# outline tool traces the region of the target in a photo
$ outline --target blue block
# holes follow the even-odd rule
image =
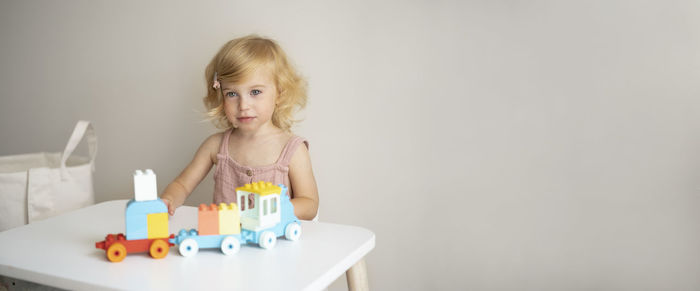
[[[147,231],[147,218],[146,214],[135,214],[137,215],[131,214],[126,216],[126,236],[127,240],[131,240],[146,239],[148,238]]]
[[[126,210],[126,215],[133,214],[143,214],[162,213],[167,212],[167,206],[163,201],[159,199],[155,200],[143,201],[137,201],[133,199],[127,203]]]
[[[147,239],[148,237],[147,215],[154,213],[167,213],[167,207],[161,199],[146,201],[136,201],[133,199],[127,203],[125,214],[126,222],[126,236],[127,240]]]
[[[282,184],[278,184],[282,189],[280,197],[281,197],[281,217],[279,225],[283,225],[284,227],[291,222],[299,222],[298,218],[294,215],[294,207],[290,200],[289,196],[287,194],[287,187]],[[282,228],[282,234],[284,234],[284,228]]]
[[[207,235],[199,236],[196,230],[193,229],[189,231],[182,229],[175,238],[169,239],[169,242],[180,245],[185,239],[192,238],[197,242],[199,249],[214,248],[220,248],[222,242],[225,238],[230,236],[235,238],[240,241],[241,241],[240,235],[233,234],[219,235]]]
[[[200,236],[195,238],[200,248],[200,249],[209,248],[220,248],[222,242],[225,237],[232,236],[237,237],[234,235],[208,235],[204,236]]]
[[[257,232],[251,231],[246,229],[242,229],[241,232],[241,242],[242,244],[253,243],[257,243],[257,239],[259,235]]]
[[[175,244],[181,244],[184,239],[198,236],[198,230],[194,229],[189,230],[189,231],[185,229],[181,229],[178,233],[174,238],[169,239],[169,242]]]

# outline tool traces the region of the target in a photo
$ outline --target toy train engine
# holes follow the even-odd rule
[[[236,189],[237,193],[237,199],[240,203],[242,232],[241,235],[244,240],[259,244],[263,248],[268,249],[274,247],[277,237],[284,236],[289,240],[295,241],[298,240],[301,234],[301,229],[298,218],[294,214],[294,209],[287,192],[287,187],[282,184],[276,186],[271,183],[258,182],[245,185]],[[253,195],[253,199],[249,199],[250,195]]]
[[[169,235],[167,205],[157,197],[156,176],[152,170],[148,169],[144,172],[140,170],[134,171],[134,192],[135,198],[129,201],[126,206],[125,215],[126,234],[108,234],[103,242],[96,242],[96,248],[106,250],[107,259],[112,262],[121,262],[128,253],[148,252],[155,259],[166,257],[172,244],[167,240],[175,235]]]

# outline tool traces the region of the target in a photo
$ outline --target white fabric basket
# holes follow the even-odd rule
[[[6,156],[0,157],[0,231],[41,220],[52,216],[94,204],[94,193],[93,182],[94,162],[97,151],[97,138],[93,128],[89,121],[78,121],[63,153],[40,153]],[[77,156],[70,156],[85,135],[86,136],[89,150],[89,157]]]

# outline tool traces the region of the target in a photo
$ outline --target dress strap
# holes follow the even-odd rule
[[[294,135],[290,139],[285,146],[282,152],[278,161],[278,164],[284,166],[288,166],[294,153],[295,153],[298,146],[303,143],[308,149],[309,146],[308,141],[302,137]]]
[[[227,157],[229,152],[228,147],[229,142],[231,133],[232,133],[232,130],[227,130],[229,131],[226,131],[222,138],[222,141],[220,147],[219,154],[223,155]]]

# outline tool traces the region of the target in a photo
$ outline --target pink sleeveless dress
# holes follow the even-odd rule
[[[223,135],[221,146],[216,158],[218,160],[214,174],[215,185],[214,190],[213,202],[217,204],[222,203],[232,203],[236,202],[236,193],[235,188],[242,186],[248,183],[260,181],[272,182],[274,184],[283,184],[287,186],[290,197],[293,197],[289,177],[289,163],[298,146],[303,143],[308,147],[308,141],[301,137],[294,135],[291,137],[283,149],[278,159],[274,164],[256,167],[249,167],[240,164],[230,157],[228,147],[230,136],[232,131],[228,131]]]

